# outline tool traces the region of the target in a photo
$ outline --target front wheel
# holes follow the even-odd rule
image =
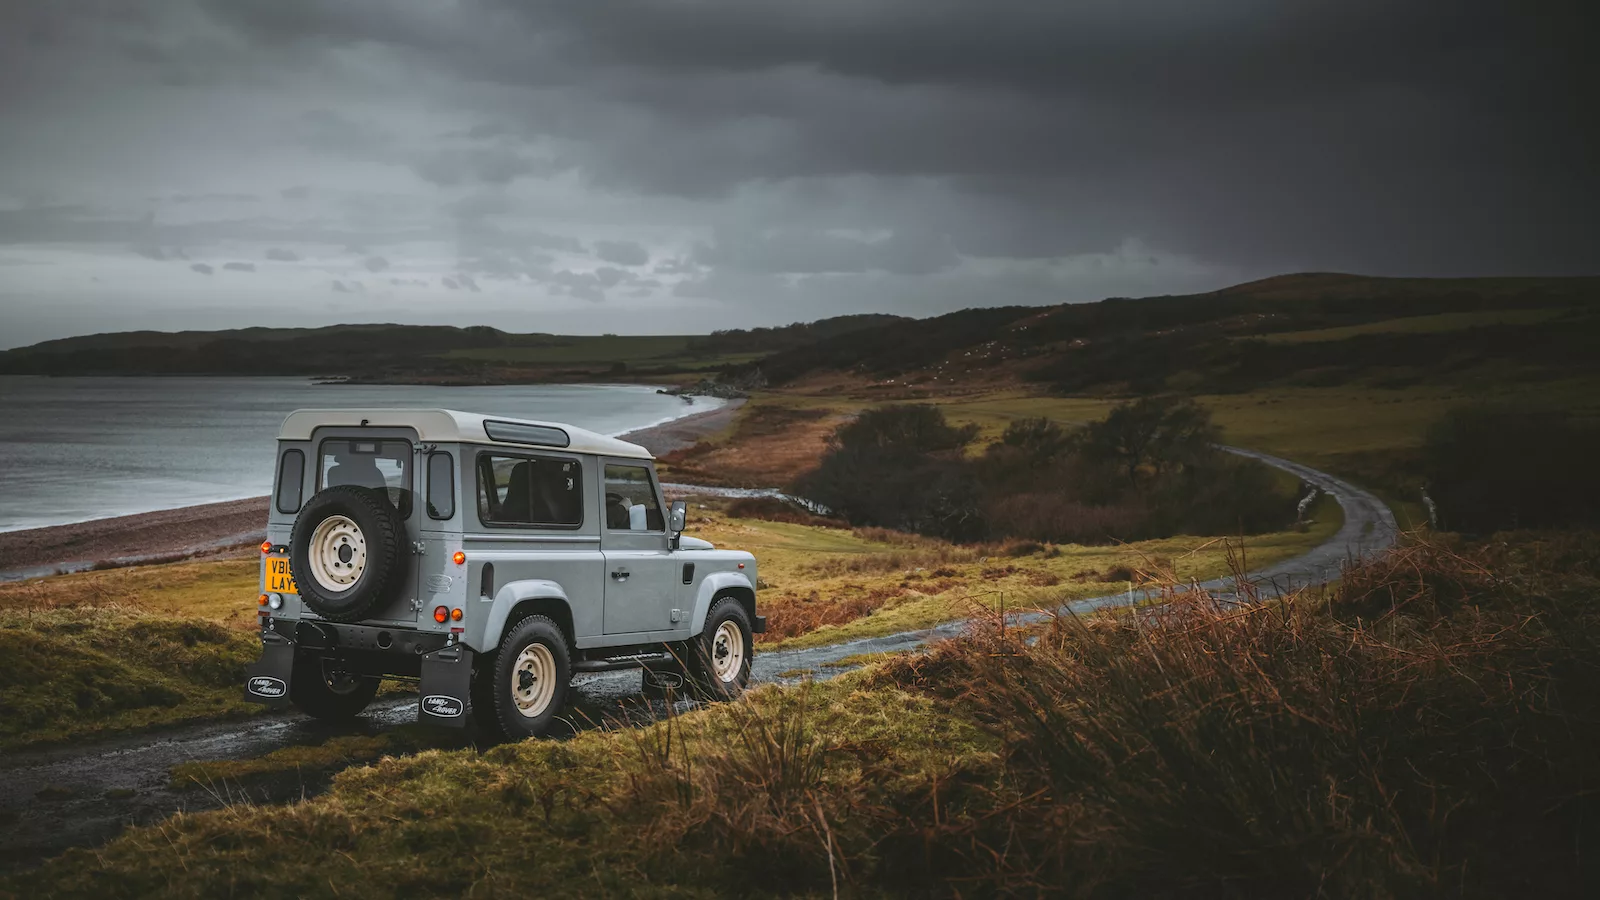
[[[496,653],[492,665],[481,674],[490,679],[484,692],[491,702],[495,723],[507,739],[516,740],[544,735],[565,705],[572,675],[569,650],[563,632],[550,618],[534,615],[523,619],[507,633]]]
[[[361,713],[371,702],[379,687],[379,679],[339,671],[329,666],[327,660],[319,655],[307,654],[296,658],[290,689],[290,698],[293,704],[303,712],[315,718],[331,721],[350,719]]]
[[[708,613],[705,626],[700,636],[690,641],[690,674],[697,689],[710,699],[718,700],[735,698],[748,686],[753,658],[753,632],[749,614],[736,597],[726,596],[715,601]]]

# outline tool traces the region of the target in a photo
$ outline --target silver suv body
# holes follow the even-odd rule
[[[748,680],[754,636],[765,628],[756,608],[756,560],[747,552],[715,550],[706,542],[681,536],[685,507],[665,504],[649,452],[634,444],[559,423],[518,420],[436,409],[297,410],[286,418],[278,440],[277,473],[262,558],[259,609],[264,654],[247,676],[246,698],[271,705],[293,704],[325,719],[354,715],[368,704],[381,677],[419,678],[421,719],[454,726],[474,719],[513,738],[543,733],[559,713],[573,674],[625,667],[643,668],[646,688],[693,688],[716,697],[737,694]]]

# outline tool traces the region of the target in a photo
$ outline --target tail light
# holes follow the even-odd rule
[[[449,617],[450,611],[446,606],[437,606],[433,612],[433,618],[438,623],[445,623]]]

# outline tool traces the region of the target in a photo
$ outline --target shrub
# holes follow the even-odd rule
[[[836,430],[820,466],[797,485],[798,492],[829,507],[855,525],[884,527],[968,541],[982,537],[985,530],[978,513],[978,489],[972,472],[960,455],[976,434],[975,428],[951,428],[938,408],[926,405],[895,405],[869,411]]]
[[[1429,491],[1439,509],[1442,526],[1452,530],[1481,533],[1514,528],[1562,527],[1600,522],[1600,426],[1576,421],[1565,411],[1531,411],[1473,407],[1451,411],[1428,432],[1424,448],[1424,467]]]
[[[840,527],[841,521],[820,516],[794,504],[775,497],[755,497],[734,499],[726,508],[728,516],[821,527]]]
[[[829,506],[853,525],[895,528],[961,541],[1017,539],[1081,543],[1142,539],[1182,533],[1256,533],[1287,527],[1294,517],[1293,499],[1280,494],[1261,465],[1219,453],[1212,444],[1217,432],[1206,411],[1192,401],[1148,398],[1120,405],[1079,436],[1044,418],[1012,421],[1000,439],[974,460],[962,453],[975,431],[948,426],[939,408],[925,405],[890,406],[868,412],[835,432],[821,466],[796,487],[800,492]]]

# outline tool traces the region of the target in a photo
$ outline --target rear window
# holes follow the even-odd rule
[[[479,519],[485,524],[535,526],[572,528],[581,525],[583,517],[581,464],[576,460],[554,457],[501,455],[485,453],[477,457]]]
[[[298,512],[302,501],[305,460],[304,453],[297,448],[285,451],[280,461],[276,494],[276,505],[279,512],[289,514]]]
[[[427,471],[427,512],[431,518],[441,520],[451,519],[454,514],[454,482],[453,457],[447,452],[434,452],[428,456]]]
[[[404,519],[408,518],[412,507],[411,446],[408,441],[393,439],[327,439],[321,443],[319,465],[319,482],[322,487],[353,485],[382,491]]]

